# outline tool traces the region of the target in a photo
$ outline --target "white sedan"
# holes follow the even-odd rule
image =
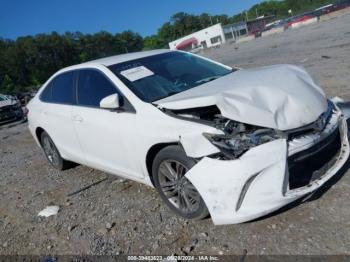
[[[53,75],[42,87],[28,106],[29,129],[46,156],[51,165],[60,170],[67,168],[71,162],[82,164],[155,187],[164,201],[175,213],[188,219],[200,219],[211,215],[214,224],[228,224],[245,222],[270,213],[289,203],[314,192],[338,172],[348,159],[349,151],[347,120],[350,115],[350,106],[339,98],[328,100],[321,89],[303,69],[290,65],[278,65],[246,70],[232,68],[196,55],[178,51],[157,50],[109,57],[65,68]]]

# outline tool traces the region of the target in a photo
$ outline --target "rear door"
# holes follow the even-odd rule
[[[40,96],[40,100],[42,101],[40,112],[41,112],[40,121],[42,125],[54,142],[63,158],[80,163],[84,163],[84,159],[79,142],[76,135],[72,120],[72,106],[76,104],[76,94],[75,90],[76,78],[76,71],[69,71],[58,75],[48,84]]]
[[[117,174],[130,177],[138,176],[138,174],[132,174],[131,168],[134,164],[125,152],[123,140],[131,139],[120,132],[120,127],[124,125],[135,118],[135,114],[124,112],[118,112],[114,110],[109,110],[100,108],[100,101],[104,98],[112,94],[118,93],[121,98],[122,95],[114,84],[102,71],[95,69],[84,69],[79,71],[78,75],[77,94],[77,105],[73,109],[73,122],[83,151],[84,151],[87,164],[98,169]]]

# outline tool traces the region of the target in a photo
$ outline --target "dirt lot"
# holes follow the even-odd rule
[[[17,123],[0,127],[0,254],[179,254],[255,254],[350,254],[350,172],[346,169],[311,201],[300,203],[263,219],[245,224],[215,227],[210,219],[197,222],[188,222],[173,215],[162,203],[156,192],[152,189],[140,184],[124,180],[83,166],[79,166],[63,172],[54,171],[47,163],[41,150],[36,146],[27,129],[26,124]],[[237,45],[229,45],[209,51],[206,55],[228,64],[243,67],[249,67],[281,63],[290,63],[304,65],[324,88],[329,96],[341,96],[350,100],[350,14],[303,28]],[[37,216],[39,211],[52,204],[61,206],[57,216],[42,218]],[[67,195],[103,178],[108,179],[95,186],[72,196]]]

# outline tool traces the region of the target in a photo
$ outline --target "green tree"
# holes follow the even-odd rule
[[[156,35],[151,35],[153,36],[148,36],[143,39],[143,50],[150,50],[154,49],[163,48],[164,46],[164,42]]]
[[[4,77],[0,86],[0,93],[5,93],[3,94],[11,93],[15,88],[15,86],[11,78],[7,73]]]

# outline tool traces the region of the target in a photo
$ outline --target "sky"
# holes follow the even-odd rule
[[[34,35],[38,33],[48,33],[55,31],[59,33],[63,33],[67,31],[79,31],[83,33],[94,33],[102,30],[115,33],[130,29],[144,36],[155,34],[160,26],[165,22],[169,20],[172,15],[181,11],[193,14],[198,14],[205,12],[212,14],[226,14],[231,16],[245,10],[262,0],[0,0],[0,37],[12,39],[16,39],[19,36],[30,35]]]

